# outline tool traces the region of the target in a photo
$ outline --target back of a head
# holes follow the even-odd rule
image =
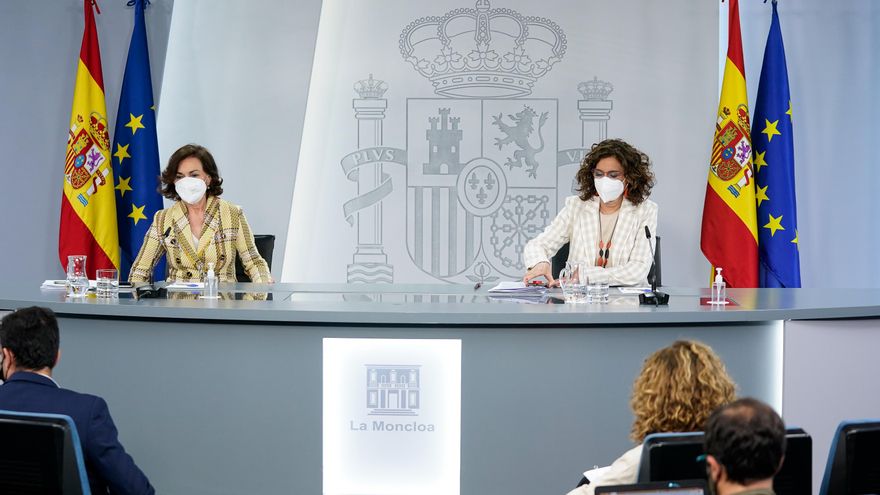
[[[734,400],[736,387],[719,356],[708,346],[700,342],[681,340],[656,351],[646,359],[640,374],[634,382],[631,405],[635,418],[631,434],[634,441],[641,442],[649,433],[682,432],[702,430],[706,420],[715,409]]]
[[[49,309],[34,306],[17,310],[5,316],[0,322],[0,347],[7,349],[15,355],[16,366],[20,369],[35,370],[54,367],[58,353],[60,339],[58,325],[54,312]]]
[[[729,480],[744,486],[755,482],[772,478],[780,468],[785,450],[786,432],[784,423],[779,415],[767,404],[752,398],[743,398],[721,408],[714,412],[707,422],[705,430],[705,444],[706,454],[714,457],[724,468]]]

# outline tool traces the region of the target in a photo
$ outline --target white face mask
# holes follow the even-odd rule
[[[175,182],[175,189],[177,193],[183,201],[189,204],[195,204],[199,202],[205,194],[208,186],[204,180],[194,177],[185,177]]]
[[[594,180],[595,187],[602,201],[606,203],[613,201],[620,197],[624,190],[624,185],[621,180],[613,179],[606,177],[602,177]]]

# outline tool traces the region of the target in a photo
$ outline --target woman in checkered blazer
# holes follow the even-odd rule
[[[569,260],[584,263],[586,276],[591,280],[622,286],[645,285],[653,259],[651,242],[646,235],[645,226],[656,233],[658,209],[657,204],[647,199],[654,184],[654,176],[648,156],[622,140],[609,139],[594,145],[584,159],[576,176],[580,195],[568,197],[562,210],[544,231],[526,244],[523,257],[528,270],[523,279],[527,283],[538,277],[545,277],[553,286],[557,283],[552,277],[550,259],[566,241],[570,243]]]
[[[256,249],[253,235],[241,208],[218,197],[222,192],[222,180],[213,157],[207,149],[198,145],[190,144],[182,147],[173,154],[161,176],[161,191],[164,197],[177,201],[172,207],[157,212],[131,269],[129,278],[132,283],[150,281],[152,273],[162,254],[166,254],[168,270],[167,279],[173,281],[200,282],[207,272],[209,263],[213,263],[215,273],[220,281],[236,282],[235,269],[236,256],[240,256],[244,267],[252,282],[272,282],[268,266]]]

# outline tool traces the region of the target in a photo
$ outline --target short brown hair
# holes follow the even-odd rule
[[[701,431],[707,419],[717,407],[729,403],[735,399],[735,384],[728,374],[722,361],[708,345],[694,341],[678,341],[655,352],[645,360],[641,373],[634,382],[631,405],[635,418],[631,433],[632,439],[640,443],[649,433]]]
[[[623,168],[627,186],[625,193],[628,200],[637,206],[647,199],[654,185],[655,179],[649,157],[643,152],[624,141],[619,139],[607,139],[599,143],[593,145],[590,151],[586,154],[576,175],[576,179],[579,185],[580,200],[586,201],[596,196],[597,192],[594,182],[593,172],[598,162],[603,158],[614,157],[620,162]]]
[[[181,199],[177,193],[174,185],[179,166],[182,161],[193,156],[201,162],[204,171],[211,179],[206,192],[206,196],[219,196],[223,193],[222,184],[223,181],[219,174],[219,170],[213,157],[209,151],[205,147],[195,144],[187,144],[175,151],[171,156],[165,170],[161,173],[159,191],[164,197],[176,201]]]
[[[706,454],[713,456],[725,469],[730,480],[741,485],[746,485],[771,478],[777,473],[781,466],[785,451],[786,439],[786,431],[784,422],[775,410],[768,405],[753,398],[744,398],[719,408],[711,415],[706,424],[704,442]]]
[[[10,350],[15,357],[17,367],[23,370],[39,370],[45,368],[54,368],[57,360],[60,340],[58,322],[54,312],[48,308],[34,306],[20,309],[8,314],[0,320],[0,347]]]

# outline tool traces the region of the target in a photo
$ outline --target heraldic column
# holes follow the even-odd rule
[[[382,201],[380,200],[357,211],[357,239],[358,243],[353,256],[353,263],[348,266],[348,282],[393,282],[393,267],[387,264],[387,256],[384,252],[382,232]],[[388,99],[381,98],[387,90],[386,82],[376,80],[370,74],[369,79],[360,81],[354,85],[359,97],[352,100],[358,127],[358,149],[378,147],[383,144],[383,122]],[[374,162],[359,168],[357,179],[358,196],[364,196],[380,187],[387,178],[383,171],[383,162]]]
[[[578,100],[579,117],[582,122],[582,145],[588,153],[592,144],[597,143],[607,138],[607,125],[613,105],[612,101],[607,98],[613,90],[613,84],[598,80],[595,76],[592,81],[581,82],[578,86],[578,91],[582,93],[584,99]]]

